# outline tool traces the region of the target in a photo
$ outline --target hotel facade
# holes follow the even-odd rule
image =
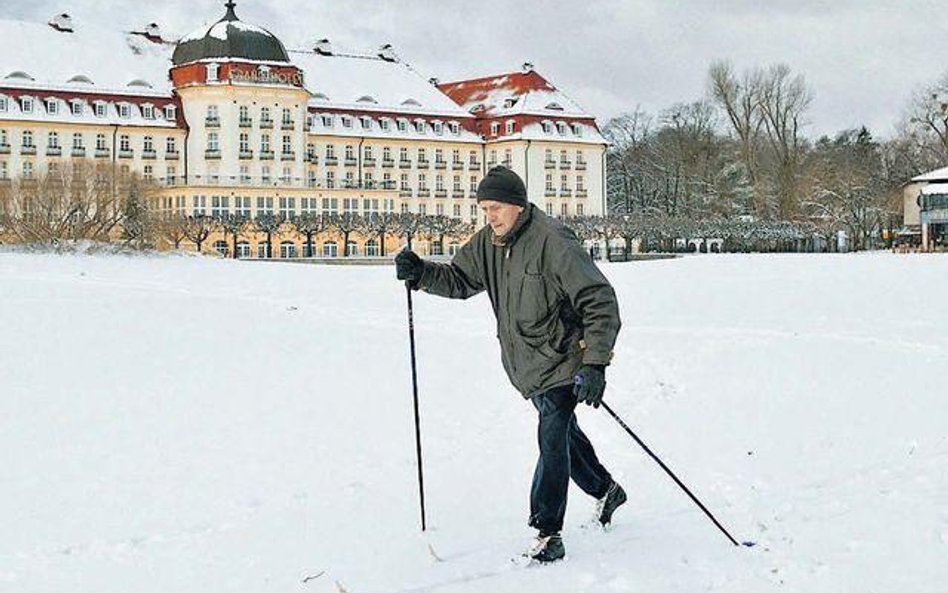
[[[373,52],[347,52],[322,39],[309,48],[289,50],[268,30],[239,20],[230,1],[221,20],[174,41],[166,40],[155,23],[129,34],[85,28],[63,14],[44,24],[0,20],[0,33],[10,50],[0,55],[0,184],[11,187],[81,162],[118,173],[138,172],[150,185],[150,206],[159,213],[217,217],[274,214],[287,219],[304,214],[350,214],[413,213],[445,216],[483,225],[475,199],[475,188],[489,167],[507,165],[526,181],[529,200],[552,216],[601,215],[605,210],[605,153],[607,145],[594,119],[526,63],[515,73],[444,83],[422,77],[387,45]],[[268,255],[259,233],[248,230],[239,237],[238,256],[249,257],[377,255],[378,240],[354,234],[346,246],[329,232],[317,236],[312,254],[299,234],[284,231]],[[225,253],[232,248],[221,236],[211,236],[204,247]],[[419,250],[431,252],[432,246],[422,242]]]

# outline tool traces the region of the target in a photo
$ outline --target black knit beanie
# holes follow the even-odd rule
[[[501,166],[496,166],[489,170],[477,187],[476,197],[477,201],[490,200],[512,204],[524,207],[528,205],[525,185],[519,176],[507,167]]]

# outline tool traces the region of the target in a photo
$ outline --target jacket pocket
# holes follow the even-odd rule
[[[519,298],[517,321],[521,328],[530,331],[531,326],[546,319],[550,312],[550,304],[545,280],[542,274],[535,274],[527,272],[523,277]]]

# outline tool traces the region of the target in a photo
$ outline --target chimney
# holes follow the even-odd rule
[[[533,71],[534,69],[534,65],[530,62],[524,62],[522,65],[522,69],[524,73],[528,73]]]
[[[56,30],[62,32],[73,33],[74,31],[71,17],[65,13],[55,16],[48,24]]]
[[[434,77],[433,77],[429,79],[429,83],[433,85],[434,86],[438,86],[438,85],[440,82],[438,78]]]
[[[385,44],[379,48],[377,55],[382,59],[386,61],[393,62],[398,62],[398,57],[394,49],[391,44]]]
[[[159,25],[156,23],[151,23],[145,26],[145,32],[146,36],[150,41],[161,42],[162,40],[161,31]]]
[[[329,40],[324,38],[317,41],[314,46],[314,50],[317,54],[327,56],[333,55],[332,46]]]

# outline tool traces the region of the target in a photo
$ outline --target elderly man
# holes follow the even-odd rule
[[[570,478],[586,493],[598,500],[597,519],[604,526],[610,524],[614,511],[627,500],[625,493],[598,460],[592,445],[578,425],[574,409],[580,401],[599,408],[605,389],[605,368],[609,364],[620,325],[616,294],[572,231],[528,202],[525,185],[517,174],[503,166],[491,169],[477,188],[477,202],[489,222],[460,249],[449,264],[425,261],[408,249],[395,256],[398,279],[408,281],[411,287],[442,297],[465,299],[486,290],[495,313],[504,369],[518,391],[533,403],[539,414],[539,458],[533,475],[529,524],[540,532],[528,555],[536,561],[551,562],[563,558],[565,551],[561,537]]]

